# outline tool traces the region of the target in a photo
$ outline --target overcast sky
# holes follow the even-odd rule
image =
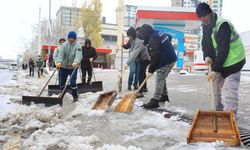
[[[22,43],[32,38],[32,33],[31,26],[37,24],[38,20],[38,9],[41,5],[42,13],[42,17],[48,17],[49,13],[49,0],[5,0],[1,2],[0,9],[0,17],[1,21],[0,30],[0,39],[1,43],[0,52],[0,57],[7,58],[15,58],[17,54],[22,52],[23,48]],[[250,11],[249,8],[250,4],[250,0],[239,0],[235,1],[231,0],[223,0],[223,12],[222,16],[230,20],[235,26],[239,33],[244,32],[250,30],[250,22],[249,15]],[[115,10],[118,4],[118,0],[102,0],[103,5],[103,9],[102,16],[105,16],[108,23],[115,23],[115,16],[116,18]],[[171,0],[125,0],[125,4],[137,5],[150,6],[171,6]],[[61,5],[72,6],[72,0],[52,0],[52,17],[55,18],[57,11]],[[77,5],[80,6],[84,0],[75,0]]]

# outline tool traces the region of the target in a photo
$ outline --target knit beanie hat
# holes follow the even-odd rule
[[[68,39],[72,38],[76,39],[77,37],[76,33],[74,31],[70,31],[68,34]]]
[[[203,17],[211,13],[212,11],[212,10],[208,4],[206,3],[200,3],[197,7],[196,9],[196,13],[198,17]]]

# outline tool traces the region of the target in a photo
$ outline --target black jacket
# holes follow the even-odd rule
[[[89,58],[93,58],[94,61],[97,57],[96,50],[94,47],[91,47],[91,43],[90,40],[86,40],[85,42],[85,46],[82,47],[82,55],[83,57],[81,62],[81,66],[86,67],[91,67],[91,65],[89,61]],[[90,45],[90,46],[88,49],[86,45],[87,45],[88,42]]]
[[[229,53],[230,45],[231,29],[228,23],[223,23],[220,27],[216,37],[215,38],[218,45],[217,50],[218,48],[217,57],[215,54],[216,52],[213,46],[211,37],[213,28],[215,27],[217,19],[217,14],[213,13],[212,19],[210,24],[204,24],[202,25],[203,33],[202,44],[202,48],[204,55],[204,60],[205,58],[205,57],[209,57],[212,59],[214,63],[213,62],[212,70],[216,72],[220,72],[225,79],[228,76],[241,70],[245,63],[245,59],[238,63],[232,66],[227,67],[223,67],[223,65]]]

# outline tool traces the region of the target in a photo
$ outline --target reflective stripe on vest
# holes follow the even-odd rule
[[[230,46],[229,53],[223,65],[223,67],[228,67],[233,65],[241,61],[245,58],[245,52],[243,44],[241,39],[239,35],[232,24],[231,23],[231,22],[227,20],[222,17],[218,16],[216,23],[216,25],[213,30],[213,32],[211,36],[213,45],[216,51],[216,56],[218,52],[216,38],[218,31],[222,23],[226,22],[229,24],[231,31],[230,42]]]

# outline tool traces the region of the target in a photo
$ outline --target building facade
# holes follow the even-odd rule
[[[134,26],[135,24],[136,16],[137,6],[129,5],[125,5],[124,21],[124,25],[127,26]]]
[[[62,37],[63,35],[67,35],[68,32],[75,29],[74,25],[75,25],[80,18],[81,16],[81,8],[71,7],[61,6],[57,12],[56,15],[56,19],[59,27],[60,27]]]
[[[209,4],[213,11],[217,13],[218,15],[222,15],[222,12],[223,0],[172,0],[172,7],[184,7],[193,8],[197,7],[197,6],[200,2],[204,2]]]

